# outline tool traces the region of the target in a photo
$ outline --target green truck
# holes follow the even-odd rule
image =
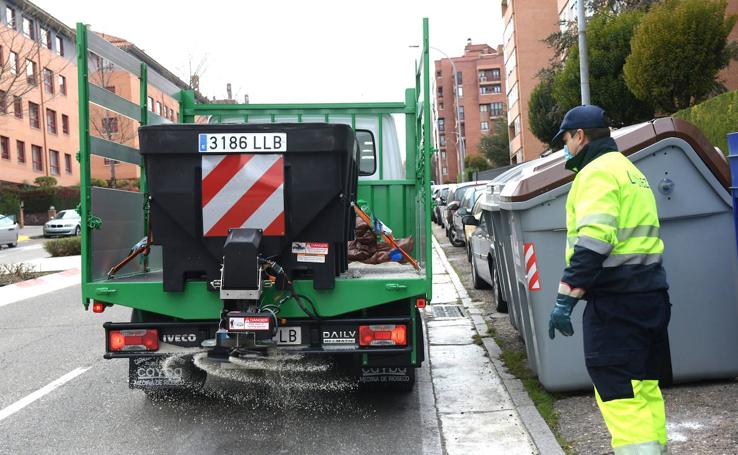
[[[202,387],[207,375],[199,361],[214,366],[263,365],[331,358],[330,365],[347,366],[360,386],[378,386],[412,390],[416,370],[424,360],[424,335],[420,311],[431,298],[430,184],[431,136],[428,23],[424,18],[422,56],[416,67],[416,80],[401,102],[334,104],[198,104],[194,92],[180,89],[142,62],[77,24],[77,42],[79,95],[82,240],[82,295],[84,307],[100,313],[113,304],[132,308],[131,320],[104,323],[106,359],[129,359],[129,387],[147,390]],[[398,262],[370,265],[347,261],[347,242],[353,239],[358,205],[371,210],[373,229],[391,231],[394,237],[413,237],[411,254],[420,267]],[[91,186],[91,154],[141,166],[140,191],[125,191]],[[138,149],[90,134],[90,103],[140,123]],[[88,61],[91,57],[139,77],[141,104],[134,103],[91,83]],[[146,105],[149,86],[174,96],[180,103],[178,125],[155,114]],[[405,118],[404,163],[393,118]]]

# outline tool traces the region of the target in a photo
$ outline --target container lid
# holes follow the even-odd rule
[[[691,146],[724,188],[728,190],[730,183],[729,166],[724,156],[714,148],[697,127],[684,120],[668,117],[626,127],[613,131],[612,135],[621,151],[626,157],[666,138],[680,138]],[[522,202],[533,198],[572,181],[575,174],[564,167],[565,161],[563,153],[557,152],[548,157],[530,161],[530,165],[522,169],[517,180],[507,180],[516,185],[506,185],[500,196],[500,200],[507,202]]]

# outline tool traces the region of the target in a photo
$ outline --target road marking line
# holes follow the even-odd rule
[[[19,235],[18,240],[20,242],[30,240],[30,237],[25,235]]]
[[[1,410],[0,411],[0,421],[19,411],[25,407],[46,395],[90,369],[91,367],[79,367],[52,382]]]

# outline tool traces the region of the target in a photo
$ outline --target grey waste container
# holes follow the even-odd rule
[[[540,160],[533,160],[519,165],[495,178],[490,184],[491,188],[487,195],[487,199],[482,205],[483,210],[489,210],[492,223],[491,229],[495,248],[495,267],[500,277],[502,292],[508,304],[508,315],[512,326],[520,332],[523,339],[528,340],[532,329],[529,323],[522,316],[521,299],[515,283],[515,271],[513,263],[513,254],[511,238],[510,224],[504,217],[499,206],[501,192],[508,182],[516,180],[529,169],[535,167]],[[535,360],[536,354],[531,345],[525,341],[530,368],[535,372],[536,364]]]
[[[665,244],[664,264],[670,286],[672,320],[669,328],[674,379],[679,382],[715,378],[735,378],[738,374],[738,284],[735,279],[738,262],[732,246],[734,235],[728,165],[723,156],[710,145],[698,129],[684,121],[667,118],[641,124],[613,132],[619,147],[645,175],[654,191],[661,222],[661,235]],[[584,362],[581,323],[584,301],[577,306],[573,315],[574,337],[559,336],[553,341],[548,339],[548,320],[563,269],[566,237],[565,222],[565,203],[573,175],[563,168],[563,156],[560,151],[547,163],[531,169],[505,185],[500,196],[500,209],[510,224],[515,280],[523,320],[529,321],[531,329],[526,335],[527,350],[535,353],[535,369],[543,386],[549,391],[564,391],[591,388]],[[540,289],[531,287],[530,260],[526,262],[525,244],[533,244]]]

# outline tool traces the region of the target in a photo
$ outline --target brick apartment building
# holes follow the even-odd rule
[[[493,121],[504,121],[505,107],[505,84],[502,46],[494,48],[486,44],[473,44],[468,40],[462,57],[445,58],[435,61],[435,74],[437,126],[439,156],[434,162],[435,173],[434,180],[439,183],[456,182],[459,176],[460,168],[455,109],[457,105],[460,130],[464,143],[466,156],[479,154],[479,146],[482,135],[489,134],[493,131]],[[458,85],[458,93],[454,97],[454,77]],[[452,71],[455,65],[456,74]]]
[[[520,0],[510,1],[502,0],[502,11],[504,27],[503,40],[506,74],[508,111],[507,116],[509,130],[511,162],[518,163],[537,158],[548,148],[531,133],[528,123],[530,94],[538,83],[537,73],[548,64],[554,53],[542,40],[559,29],[558,0]]]
[[[62,186],[79,184],[79,166],[76,157],[79,147],[78,100],[75,31],[27,0],[0,0],[0,183],[33,184],[36,177],[51,176]],[[90,81],[134,103],[139,103],[139,80],[131,74],[119,70],[91,54],[90,59]],[[136,147],[138,123],[93,105],[90,114],[90,134],[106,139]],[[94,156],[92,162],[92,177],[110,180],[114,172],[116,179],[131,179],[140,177],[138,167]],[[176,122],[179,118],[179,105],[174,99],[149,84],[147,105],[152,113]],[[151,68],[182,89],[189,88],[186,84],[134,45],[120,38],[99,34],[109,41],[147,64]],[[208,102],[204,97],[198,95],[198,102]]]

